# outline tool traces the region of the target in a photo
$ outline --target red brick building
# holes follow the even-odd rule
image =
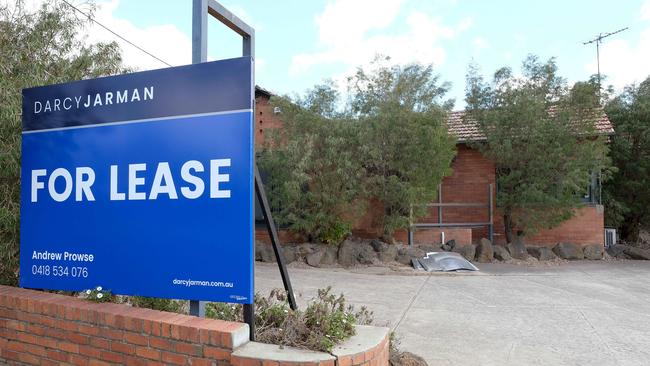
[[[450,133],[458,138],[457,154],[452,163],[453,174],[443,179],[439,192],[439,202],[433,202],[429,209],[429,215],[419,220],[417,224],[430,224],[443,227],[417,227],[413,233],[414,243],[440,243],[444,235],[444,241],[454,239],[460,243],[478,242],[481,238],[490,236],[490,221],[492,224],[493,238],[496,243],[505,243],[503,219],[499,213],[495,187],[496,179],[495,165],[478,151],[469,147],[468,142],[479,141],[483,138],[476,123],[463,119],[463,112],[452,112],[447,122]],[[545,230],[533,237],[527,238],[527,244],[532,244],[552,246],[560,242],[570,242],[582,245],[597,244],[602,245],[604,241],[604,211],[595,192],[590,189],[585,206],[577,210],[575,217],[550,230]],[[255,133],[256,145],[264,142],[265,129],[282,127],[281,114],[270,105],[269,100],[272,94],[261,88],[256,89]],[[375,238],[381,234],[381,228],[377,227],[375,218],[380,214],[380,207],[373,208],[372,203],[367,214],[359,219],[353,230],[354,234],[362,237]],[[594,122],[599,132],[606,134],[613,134],[613,127],[604,112],[594,116]],[[395,239],[407,243],[409,234],[403,229],[395,234]],[[265,239],[266,231],[258,230],[258,239]]]

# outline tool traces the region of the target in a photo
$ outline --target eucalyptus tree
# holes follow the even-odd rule
[[[23,1],[18,1],[14,4],[0,4],[0,102],[0,177],[0,284],[17,285],[19,248],[20,160],[22,88],[114,74],[124,72],[120,51],[117,43],[103,43],[89,44],[83,37],[83,32],[88,23],[88,19],[76,17],[74,12],[65,4],[57,1],[43,4],[36,12],[27,11]]]
[[[623,92],[611,100],[607,105],[607,113],[615,128],[615,133],[611,141],[611,156],[614,164],[618,170],[610,181],[605,185],[608,223],[619,227],[622,239],[632,243],[638,241],[640,229],[650,230],[650,77],[638,85],[631,85],[625,88]]]
[[[349,111],[360,126],[361,151],[362,165],[366,172],[365,183],[370,197],[378,201],[382,207],[381,224],[385,239],[391,239],[395,229],[406,228],[411,221],[427,214],[427,204],[435,199],[438,186],[446,175],[451,173],[450,165],[455,153],[455,139],[448,134],[446,124],[447,115],[453,106],[453,100],[445,99],[450,84],[441,81],[431,65],[413,64],[403,66],[389,64],[390,59],[377,59],[368,70],[360,69],[348,79]]]
[[[564,78],[560,77],[554,58],[542,63],[536,56],[528,56],[523,62],[520,76],[506,66],[496,71],[490,82],[485,81],[475,66],[470,66],[467,77],[466,94],[466,123],[476,123],[486,139],[474,144],[486,157],[494,162],[496,167],[497,195],[498,210],[503,216],[507,241],[523,245],[521,237],[534,234],[540,230],[554,227],[573,216],[582,203],[582,198],[594,172],[609,172],[610,163],[606,136],[599,135],[594,122],[601,112],[596,84],[588,82],[576,83],[571,89]]]
[[[453,102],[442,99],[449,86],[440,82],[432,67],[415,64],[406,66],[388,65],[386,60],[379,60],[368,69],[360,68],[348,81],[348,91],[343,98],[331,82],[314,87],[302,97],[275,97],[271,101],[282,110],[282,128],[277,130],[261,154],[258,162],[269,175],[267,184],[276,214],[280,222],[310,239],[329,242],[338,242],[359,222],[371,202],[371,208],[382,207],[377,221],[369,224],[380,228],[382,236],[390,240],[396,229],[408,227],[410,220],[426,213],[426,205],[437,195],[437,188],[443,177],[450,173],[450,164],[455,152],[454,139],[448,135],[444,122]]]
[[[365,191],[362,183],[363,173],[358,154],[359,140],[358,125],[352,123],[340,109],[340,94],[330,81],[310,89],[301,97],[272,97],[272,104],[281,110],[282,127],[273,131],[268,130],[268,142],[261,152],[258,160],[261,170],[265,172],[267,188],[276,220],[280,224],[312,241],[332,243],[336,244],[349,233],[357,217],[363,214],[365,206]]]

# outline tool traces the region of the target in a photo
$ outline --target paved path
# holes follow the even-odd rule
[[[635,261],[593,262],[584,261],[545,267],[525,267],[502,264],[479,265],[481,272],[464,274],[419,276],[407,275],[371,268],[349,271],[341,269],[290,268],[294,289],[303,294],[299,301],[302,307],[321,287],[332,286],[336,293],[342,292],[351,303],[364,304],[374,311],[377,325],[389,324],[401,339],[401,348],[423,356],[431,365],[650,365],[650,262]],[[256,268],[257,290],[263,293],[274,287],[282,287],[277,267],[270,264],[258,264]]]

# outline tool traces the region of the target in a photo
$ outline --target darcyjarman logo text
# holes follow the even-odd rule
[[[70,96],[45,100],[38,100],[34,101],[33,110],[34,114],[62,111],[68,111],[72,109],[87,109],[101,106],[117,104],[135,103],[154,99],[154,86],[147,87],[119,90],[76,96]]]

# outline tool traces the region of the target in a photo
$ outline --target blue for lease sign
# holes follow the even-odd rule
[[[253,111],[252,58],[244,57],[227,60],[27,89],[23,90],[20,286],[30,288],[80,290],[100,286],[118,294],[245,303],[251,303],[253,298]]]

